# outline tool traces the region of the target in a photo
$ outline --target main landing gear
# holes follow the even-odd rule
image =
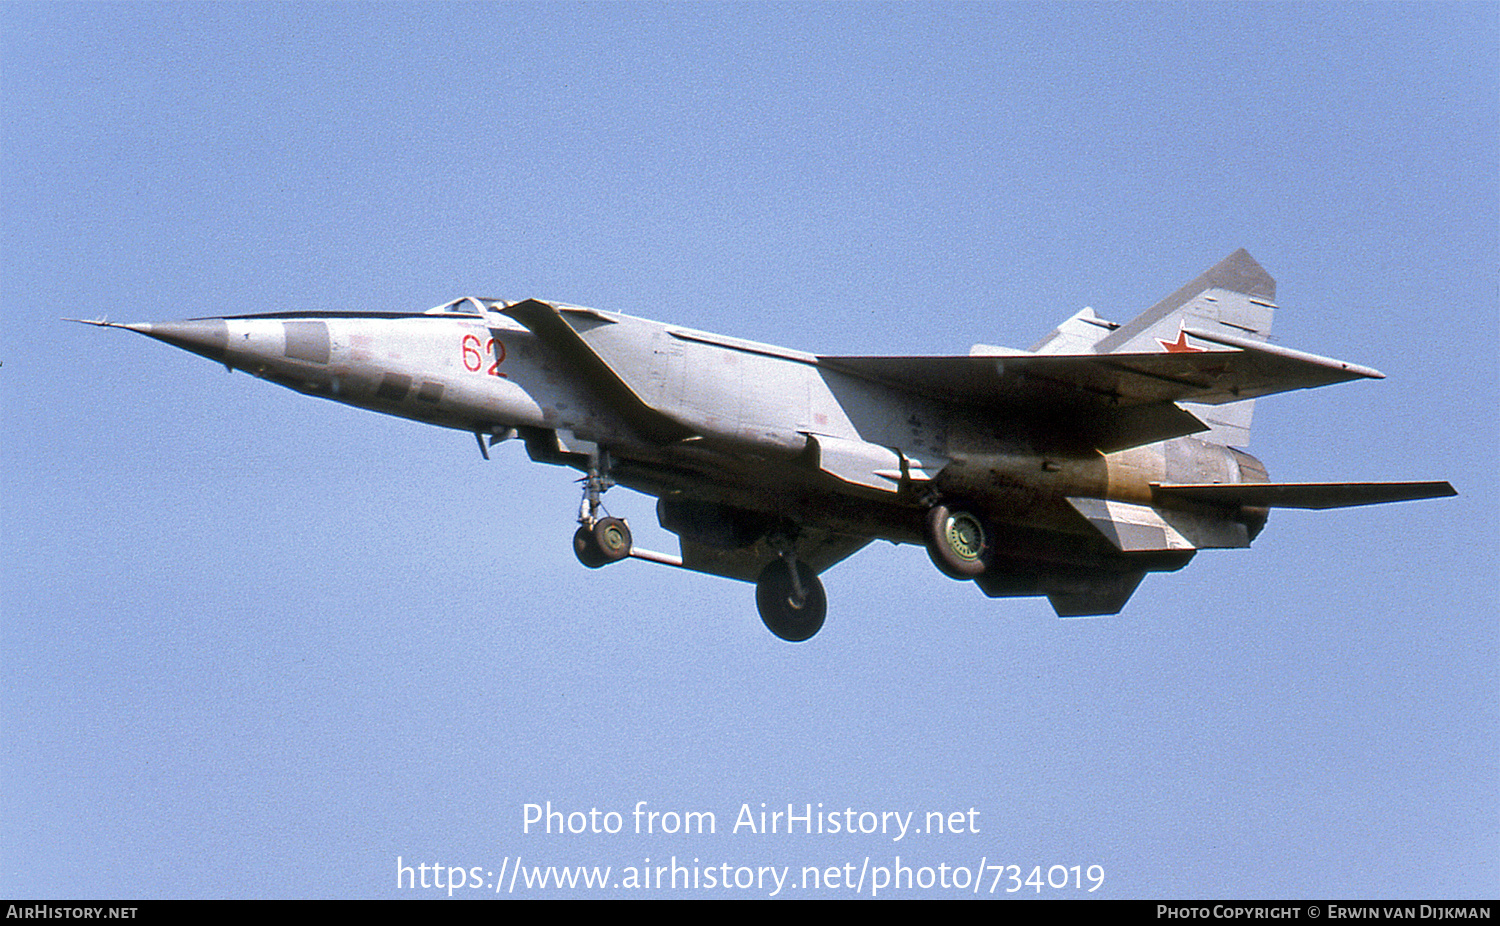
[[[764,624],[777,637],[790,642],[802,642],[816,634],[825,622],[827,607],[826,593],[814,570],[795,556],[790,539],[779,533],[768,539],[780,554],[762,569],[756,582],[756,603]],[[575,556],[585,567],[598,568],[633,556],[633,539],[625,520],[609,516],[600,517],[603,493],[614,484],[608,475],[609,456],[602,448],[590,455],[578,517],[579,526],[572,539]],[[639,558],[681,567],[681,559],[647,551],[635,551]]]
[[[940,571],[952,578],[960,580],[975,579],[984,573],[991,558],[992,544],[985,522],[973,509],[962,503],[949,500],[935,502],[928,511],[924,525],[924,537],[930,557]]]
[[[812,637],[822,626],[826,617],[827,601],[823,585],[811,568],[787,551],[763,569],[756,583],[756,602],[763,622],[774,635],[789,642],[802,642]]]

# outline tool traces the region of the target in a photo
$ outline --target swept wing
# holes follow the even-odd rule
[[[1206,426],[1176,402],[1215,405],[1363,378],[1384,378],[1373,369],[1254,341],[1187,328],[1185,334],[1221,346],[1189,352],[1041,355],[1018,352],[979,356],[921,357],[818,357],[822,367],[949,403],[965,404],[1044,422],[1060,434],[1076,433],[1101,451],[1109,452],[1202,431]]]

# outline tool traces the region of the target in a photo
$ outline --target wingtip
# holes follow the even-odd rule
[[[1367,379],[1380,380],[1385,379],[1386,375],[1380,371],[1370,367],[1348,362],[1341,362],[1341,365],[1350,372]]]
[[[1352,376],[1374,379],[1384,379],[1385,375],[1379,371],[1369,367],[1292,349],[1264,342],[1197,327],[1183,327],[1182,331],[1192,337],[1237,349],[1273,355],[1346,372]]]

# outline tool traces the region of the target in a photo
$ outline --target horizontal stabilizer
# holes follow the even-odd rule
[[[1246,548],[1251,544],[1246,525],[1224,516],[1166,509],[1114,500],[1069,496],[1068,503],[1121,552]]]
[[[1152,484],[1153,496],[1158,499],[1177,499],[1230,507],[1327,509],[1456,496],[1456,492],[1447,481],[1429,482],[1347,483],[1257,483],[1176,485]]]

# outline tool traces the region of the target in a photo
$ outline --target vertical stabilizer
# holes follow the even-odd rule
[[[1094,353],[1171,352],[1204,350],[1214,346],[1184,334],[1186,327],[1264,342],[1269,337],[1275,308],[1275,282],[1245,249],[1239,249],[1126,324],[1100,338],[1093,347]],[[1213,406],[1184,403],[1182,407],[1210,426],[1210,431],[1195,436],[1226,446],[1247,446],[1254,400],[1240,402]]]
[[[1031,347],[1032,353],[1045,354],[1072,354],[1093,352],[1097,343],[1121,326],[1098,317],[1091,307],[1086,307],[1060,325],[1053,332]]]

